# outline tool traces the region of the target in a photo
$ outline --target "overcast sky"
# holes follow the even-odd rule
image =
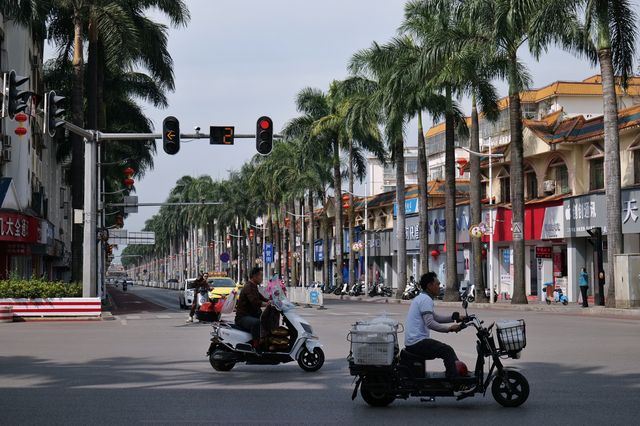
[[[163,118],[169,115],[179,118],[182,132],[192,132],[195,125],[207,132],[210,125],[234,125],[237,133],[254,133],[257,118],[263,114],[271,117],[278,132],[287,121],[298,115],[295,108],[295,96],[303,88],[309,86],[325,90],[333,79],[341,79],[347,76],[346,66],[353,53],[360,49],[369,47],[374,40],[383,43],[395,35],[402,18],[404,1],[384,0],[334,0],[312,1],[288,0],[186,0],[192,16],[187,28],[171,29],[169,35],[169,49],[174,61],[176,92],[169,95],[170,107],[164,111],[148,106],[146,112],[160,132]],[[137,181],[135,187],[140,202],[163,202],[177,179],[184,175],[198,176],[207,173],[217,180],[227,177],[229,170],[237,169],[255,154],[255,140],[241,139],[233,146],[214,146],[203,140],[183,143],[179,153],[173,156],[165,154],[159,141],[154,169]],[[558,80],[581,80],[598,72],[587,63],[563,52],[552,50],[538,63],[524,54],[536,88]],[[158,208],[140,207],[139,213],[129,215],[124,227],[132,231],[141,230],[145,220],[157,212]],[[413,123],[407,130],[407,141],[415,146],[417,126]],[[506,86],[500,82],[501,95],[506,94]]]

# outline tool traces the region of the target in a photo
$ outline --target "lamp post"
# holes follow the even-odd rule
[[[500,153],[492,154],[492,143],[489,143],[489,153],[481,153],[459,146],[455,147],[465,151],[472,155],[480,157],[489,157],[489,202],[490,224],[489,245],[489,293],[490,303],[494,303],[493,266],[493,246],[494,220],[494,212],[492,207],[493,203],[493,196],[492,183],[493,179],[492,172],[492,166],[493,158],[501,158],[505,156]]]
[[[367,232],[368,210],[368,183],[365,179],[365,197],[352,193],[346,189],[341,192],[350,194],[353,197],[359,197],[364,198],[365,205],[364,208],[364,227],[363,231],[364,235],[364,262],[365,276],[364,281],[365,281],[363,289],[365,294],[367,293],[368,289],[368,236]],[[351,246],[354,243],[350,241]],[[352,264],[348,267],[352,268]],[[352,247],[349,248],[352,250]]]

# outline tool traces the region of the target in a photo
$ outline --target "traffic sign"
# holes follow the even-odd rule
[[[229,261],[230,257],[228,253],[226,252],[222,252],[219,257],[221,261],[221,262],[226,263]]]
[[[515,241],[519,240],[523,240],[523,229],[522,222],[512,222],[512,230],[513,240]]]
[[[138,213],[138,197],[136,196],[124,196],[124,212],[127,213]]]
[[[270,244],[265,244],[264,251],[265,263],[273,263],[274,259],[273,258],[273,244],[268,243]]]

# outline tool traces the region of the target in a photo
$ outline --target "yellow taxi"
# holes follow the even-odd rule
[[[242,286],[240,284],[236,283],[223,272],[208,272],[208,283],[211,288],[209,295],[210,299],[213,301],[224,297],[225,298],[230,294],[233,289],[239,291]]]

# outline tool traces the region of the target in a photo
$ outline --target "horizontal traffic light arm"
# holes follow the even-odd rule
[[[223,205],[225,202],[215,201],[204,201],[202,202],[187,202],[153,203],[105,203],[105,206],[112,207],[129,207],[152,206],[192,206],[215,205]]]
[[[97,131],[86,130],[69,122],[65,121],[64,123],[64,127],[71,132],[79,135],[89,140],[103,141],[116,140],[136,140],[145,141],[151,139],[162,139],[162,133],[105,133]],[[203,133],[193,133],[189,134],[181,133],[179,137],[187,139],[208,139],[210,138],[209,134]],[[248,139],[256,139],[256,134],[235,134],[233,138]],[[273,134],[275,139],[282,139],[282,136]]]

